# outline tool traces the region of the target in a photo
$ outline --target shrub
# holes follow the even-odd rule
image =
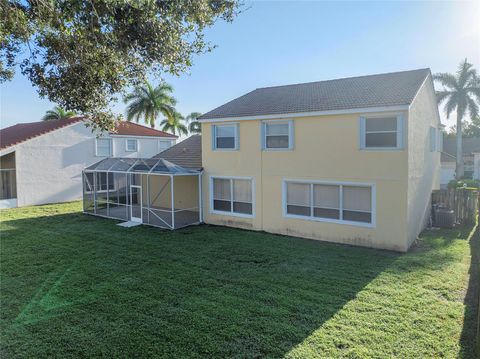
[[[480,182],[479,180],[467,179],[463,179],[461,180],[453,180],[448,183],[448,188],[467,188],[480,189]]]

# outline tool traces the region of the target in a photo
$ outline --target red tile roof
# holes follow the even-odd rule
[[[166,132],[154,129],[131,122],[123,121],[119,122],[115,131],[110,134],[116,135],[139,136],[147,136],[162,137],[177,138],[178,136],[173,135]]]
[[[82,121],[83,117],[74,117],[68,119],[60,120],[44,121],[28,123],[20,123],[0,130],[0,149],[4,149],[25,141],[67,126],[77,122]]]
[[[62,120],[43,121],[28,123],[20,123],[0,130],[0,150],[4,149],[42,135],[83,120],[83,117],[75,117]],[[134,123],[122,121],[118,123],[116,131],[110,134],[117,135],[140,136],[167,137],[170,138],[177,138],[177,136],[158,130],[147,127]]]

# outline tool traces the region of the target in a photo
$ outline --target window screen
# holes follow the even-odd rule
[[[111,139],[100,138],[96,138],[96,154],[97,156],[106,157],[110,157],[112,156],[111,149]]]
[[[236,149],[236,141],[237,143],[236,135],[236,125],[217,125],[213,126],[214,132],[214,149]]]
[[[248,214],[252,214],[252,189],[251,180],[235,179],[233,181],[233,212],[240,213]]]
[[[266,149],[286,149],[290,148],[290,141],[289,137],[290,131],[290,122],[282,122],[278,123],[272,122],[264,122],[265,130],[265,138],[264,140]]]
[[[159,152],[162,152],[171,147],[171,143],[170,141],[166,141],[160,140],[158,143],[158,148]]]
[[[371,196],[371,187],[349,186],[343,186],[343,220],[351,221],[371,223],[371,213],[372,209]]]
[[[137,140],[135,139],[127,139],[126,142],[126,151],[132,152],[136,152],[137,150]]]
[[[222,179],[214,178],[213,181],[213,206],[215,210],[224,211],[230,211],[232,210],[231,206],[230,179]]]
[[[397,140],[398,128],[398,121],[397,117],[385,117],[381,118],[365,118],[365,127],[364,140],[366,148],[396,148],[400,146]]]
[[[247,179],[213,178],[213,209],[217,211],[228,212],[248,215],[253,214],[253,197],[252,180]]]
[[[286,209],[288,214],[298,215],[305,216],[310,216],[310,184],[302,183],[287,183],[287,207]]]
[[[330,185],[314,184],[314,216],[316,217],[325,218],[340,219],[340,187],[335,185]]]

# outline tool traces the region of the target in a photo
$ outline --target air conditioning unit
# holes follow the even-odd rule
[[[447,209],[443,208],[436,208],[434,212],[434,226],[444,228],[453,228],[455,223],[455,212],[452,210]]]

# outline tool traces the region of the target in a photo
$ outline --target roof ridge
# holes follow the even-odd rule
[[[427,71],[431,72],[431,69],[427,67],[428,68],[422,68],[409,70],[397,71],[382,73],[367,75],[353,76],[336,78],[332,79],[315,81],[304,82],[282,85],[259,87],[254,90],[256,90],[276,88],[294,86],[304,85],[318,83],[322,83],[338,81],[344,80],[357,79],[372,77],[388,75],[407,73],[408,72],[423,71],[427,70]]]

